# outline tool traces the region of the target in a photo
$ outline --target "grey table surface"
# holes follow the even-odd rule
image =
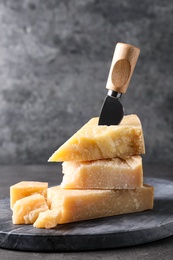
[[[143,245],[117,249],[95,251],[56,253],[45,253],[25,252],[0,249],[0,259],[17,259],[19,260],[27,257],[27,259],[45,259],[49,260],[58,259],[70,259],[68,260],[77,259],[108,259],[106,260],[113,259],[129,259],[127,260],[134,259],[159,259],[163,259],[172,260],[173,254],[173,236],[172,236],[165,239],[155,242]],[[0,186],[0,199],[4,198],[9,197],[9,186],[22,180],[45,181],[49,182],[49,186],[59,184],[62,178],[61,169],[61,164],[48,164],[46,165],[22,165],[4,166],[0,166],[0,175],[1,179]],[[144,165],[144,177],[150,177],[166,179],[172,181],[173,181],[173,166],[155,165]]]

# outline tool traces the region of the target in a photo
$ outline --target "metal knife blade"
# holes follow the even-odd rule
[[[124,115],[124,109],[120,101],[121,95],[126,92],[136,64],[138,57],[139,57],[140,49],[132,45],[124,43],[117,43],[115,49],[109,74],[106,87],[108,91],[107,97],[105,99],[100,113],[98,125],[116,125],[120,123]]]
[[[99,125],[118,125],[121,121],[124,115],[124,109],[119,99],[121,97],[121,93],[115,92],[111,90],[109,90],[107,95],[104,101],[101,111],[99,119]]]

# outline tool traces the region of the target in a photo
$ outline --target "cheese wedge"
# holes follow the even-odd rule
[[[50,162],[71,161],[88,161],[102,159],[117,157],[123,158],[127,156],[135,155],[140,154],[144,154],[145,152],[144,140],[142,128],[139,118],[135,115],[130,115],[122,117],[124,118],[119,125],[103,126],[98,125],[98,118],[93,118],[69,139],[57,150],[53,154],[49,159]]]
[[[18,200],[31,195],[34,194],[40,194],[44,196],[46,200],[47,196],[47,192],[48,184],[47,182],[42,182],[26,181],[22,181],[16,184],[11,186],[10,189],[10,206],[12,210],[14,203]]]
[[[62,189],[59,185],[48,189],[48,202],[50,206],[50,211],[44,213],[39,215],[36,222],[36,226],[44,227],[49,226],[54,227],[58,224],[60,224],[79,221],[92,219],[135,212],[138,212],[154,208],[153,207],[154,191],[153,186],[145,185],[139,188],[128,190],[130,189],[118,190],[74,190]],[[48,225],[47,222],[47,216],[51,214],[51,210],[58,212],[58,219],[56,213],[54,219],[52,219],[50,224],[50,218],[48,218]]]
[[[72,161],[70,162],[65,162],[62,164],[64,176],[61,185],[62,188],[69,189],[133,189],[137,187],[141,187],[143,184],[143,177],[142,158],[137,155],[136,156],[132,156],[125,159],[124,160],[119,158],[107,159],[93,161],[83,162]]]
[[[43,195],[37,194],[35,194],[21,199],[16,201],[16,202],[13,207],[13,214],[12,218],[13,224],[33,224],[36,220],[40,212],[42,212],[49,209],[47,205],[46,201]]]

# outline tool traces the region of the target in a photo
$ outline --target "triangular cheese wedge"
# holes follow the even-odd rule
[[[53,154],[49,159],[49,162],[74,161],[86,161],[102,159],[118,157],[123,158],[127,156],[135,155],[140,154],[144,154],[145,150],[143,134],[141,123],[137,115],[129,115],[123,117],[123,119],[119,125],[114,125],[108,126],[98,125],[98,117],[93,118],[78,131],[69,139],[57,150]]]

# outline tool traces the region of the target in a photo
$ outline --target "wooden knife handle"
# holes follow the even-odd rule
[[[123,43],[117,43],[115,49],[111,66],[107,82],[106,88],[120,93],[125,93],[129,84],[131,78],[138,58],[140,53],[140,49],[132,45],[127,44]]]

